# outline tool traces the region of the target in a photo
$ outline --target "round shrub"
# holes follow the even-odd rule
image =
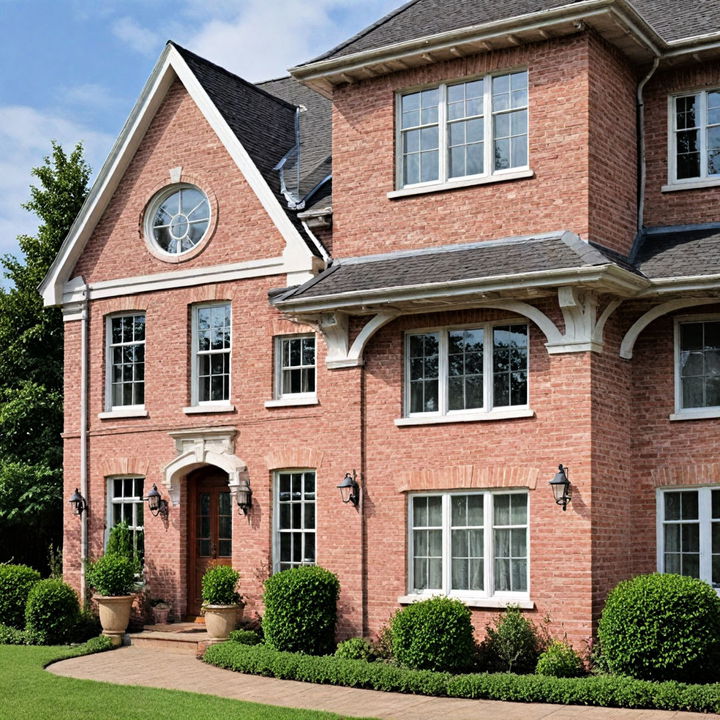
[[[395,659],[402,665],[415,669],[424,669],[440,671],[458,671],[469,668],[473,663],[475,648],[470,610],[459,600],[442,597],[436,597],[410,605],[396,613],[391,622],[392,648]]]
[[[237,629],[231,632],[228,638],[230,641],[252,646],[261,644],[262,640],[258,633],[252,630]]]
[[[584,668],[582,660],[572,647],[564,642],[554,641],[549,646],[540,656],[537,663],[536,674],[546,676],[563,678],[578,677],[584,675]]]
[[[370,662],[376,659],[375,651],[373,645],[363,638],[351,638],[339,644],[335,653],[335,657],[352,660],[361,660]]]
[[[277,573],[266,580],[264,596],[265,613],[261,622],[266,644],[277,650],[306,653],[312,655],[330,654],[333,650],[339,591],[339,583],[335,574],[316,566],[302,566]]]
[[[209,568],[202,577],[201,594],[203,603],[207,605],[236,605],[241,602],[241,598],[236,588],[241,574],[228,565],[216,565]]]
[[[40,573],[25,565],[18,565],[0,564],[0,624],[19,629],[24,629],[24,618],[26,602],[31,589],[41,578]]]
[[[29,594],[25,611],[26,631],[44,644],[59,644],[71,640],[76,630],[80,616],[80,610],[78,598],[73,588],[58,579],[46,579],[36,583]]]
[[[599,623],[598,636],[603,661],[611,672],[649,680],[674,680],[690,682],[701,682],[716,678],[720,665],[720,599],[712,588],[701,580],[677,575],[656,573],[637,577],[621,582],[609,595]]]
[[[542,644],[536,627],[528,618],[523,615],[519,607],[515,605],[509,605],[493,624],[486,625],[486,637],[481,646],[479,654],[481,663],[490,671],[524,673],[532,673],[536,667]]]
[[[135,589],[135,563],[127,557],[116,554],[106,554],[88,565],[86,575],[87,584],[95,590],[96,594],[100,596],[123,596],[132,594]]]

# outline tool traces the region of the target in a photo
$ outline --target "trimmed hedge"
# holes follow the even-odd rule
[[[73,588],[60,580],[46,579],[36,583],[30,592],[25,610],[26,631],[36,644],[61,644],[72,640],[78,626],[81,616],[78,598]]]
[[[22,645],[29,644],[26,632],[10,626],[0,624],[0,645]]]
[[[239,629],[231,632],[227,639],[230,641],[247,645],[257,645],[263,641],[257,632],[252,630]]]
[[[41,578],[40,573],[26,565],[18,565],[0,564],[0,624],[19,629],[25,628],[25,608],[28,596],[32,588]]]
[[[278,650],[319,655],[328,654],[334,651],[335,644],[334,639],[339,591],[339,581],[334,574],[318,566],[301,566],[276,573],[266,580],[263,599],[265,610],[262,620],[263,634],[267,645]]]
[[[582,678],[560,678],[531,675],[497,674],[474,674],[460,675],[422,670],[412,670],[384,663],[342,659],[331,656],[314,657],[298,653],[278,652],[264,645],[250,646],[230,642],[210,646],[202,659],[209,664],[239,672],[299,681],[434,696],[521,702],[535,702],[632,708],[653,708],[677,711],[720,712],[720,684],[688,685],[675,682],[657,683],[614,676],[598,676]]]
[[[598,635],[602,660],[611,672],[647,680],[711,681],[718,678],[720,669],[720,599],[712,588],[704,581],[678,575],[654,573],[650,575],[638,576],[618,584],[608,597],[598,626]]]

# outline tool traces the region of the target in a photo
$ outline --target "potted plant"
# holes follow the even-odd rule
[[[95,590],[94,600],[98,603],[100,620],[104,635],[108,636],[116,646],[122,644],[123,635],[128,625],[133,601],[136,582],[136,564],[126,556],[110,553],[103,556],[93,563],[89,564],[86,574],[88,585]]]
[[[240,574],[228,565],[216,565],[209,568],[203,576],[201,591],[206,627],[211,643],[220,642],[227,639],[229,635],[235,628],[242,614],[243,604],[242,598],[236,589]]]
[[[171,609],[171,605],[162,599],[152,599],[150,602],[154,625],[168,624],[168,616]]]

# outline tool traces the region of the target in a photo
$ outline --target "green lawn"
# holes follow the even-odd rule
[[[65,655],[68,650],[58,647],[35,647],[0,645],[0,720],[251,720],[337,720],[339,716],[327,713],[282,708],[219,698],[200,694],[132,686],[122,686],[55,676],[44,670],[46,664]]]

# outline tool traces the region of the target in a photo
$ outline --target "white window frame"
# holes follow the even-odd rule
[[[274,368],[273,377],[274,399],[265,403],[265,407],[275,407],[293,405],[304,405],[317,404],[317,361],[318,343],[317,336],[313,333],[274,336]],[[308,339],[313,338],[315,342],[315,349],[313,369],[315,390],[311,392],[292,393],[284,391],[283,376],[283,346],[286,341]],[[303,365],[290,367],[307,368],[311,366]]]
[[[127,346],[128,342],[119,345],[112,343],[112,321],[126,317],[133,317],[142,315],[145,319],[145,339],[136,343],[130,343],[130,345],[143,345],[145,349],[144,365],[147,365],[147,314],[145,310],[139,310],[119,313],[113,313],[105,316],[105,400],[104,404],[105,412],[100,413],[99,418],[146,416],[145,403],[128,405],[113,405],[113,385],[112,376],[114,364],[113,359],[113,348]],[[143,372],[143,395],[145,398],[146,384],[146,374]]]
[[[284,468],[273,471],[272,478],[273,502],[272,535],[272,563],[273,573],[280,572],[280,536],[283,531],[280,527],[280,493],[279,489],[280,475],[285,474],[298,474],[313,473],[315,477],[315,497],[313,501],[315,508],[315,527],[311,531],[304,528],[288,530],[290,532],[313,533],[315,541],[315,561],[311,563],[300,563],[304,565],[318,565],[319,550],[318,543],[319,536],[318,529],[318,477],[317,470],[313,468]],[[303,507],[302,517],[304,526],[304,506],[307,501],[301,500]]]
[[[498,488],[481,490],[455,490],[440,492],[419,492],[408,495],[407,510],[406,564],[407,570],[407,595],[398,600],[403,603],[411,602],[441,595],[459,599],[469,605],[490,606],[495,600],[495,606],[500,607],[515,603],[523,607],[531,607],[530,595],[531,589],[530,581],[531,555],[530,521],[531,513],[530,494],[527,489]],[[525,526],[527,534],[527,592],[494,591],[494,568],[495,552],[493,532],[494,528],[494,495],[523,494],[527,500],[527,522]],[[451,590],[452,571],[451,518],[451,497],[456,496],[483,495],[484,530],[484,591]],[[414,588],[413,519],[413,498],[442,497],[442,565],[443,587],[439,589],[428,589],[417,592]]]
[[[682,190],[720,185],[720,173],[713,175],[707,173],[707,127],[707,98],[708,92],[717,92],[719,89],[701,89],[668,95],[668,184],[662,187],[662,191]],[[700,141],[700,175],[696,177],[677,179],[677,125],[676,100],[680,98],[698,96],[699,118],[698,130]]]
[[[144,537],[145,521],[145,508],[143,499],[144,491],[145,476],[129,474],[131,475],[123,475],[107,476],[106,481],[106,529],[104,541],[104,547],[106,550],[110,532],[115,525],[114,518],[114,507],[119,504],[126,505],[137,505],[141,504],[143,507],[143,525],[139,527],[136,523],[128,524],[131,531],[142,531]],[[124,496],[118,499],[114,498],[114,482],[117,480],[126,480],[126,479],[142,481],[141,495],[137,496],[129,497]],[[136,511],[133,511],[133,518],[136,519]]]
[[[476,76],[472,76],[445,83],[424,85],[404,89],[396,93],[395,104],[396,131],[395,136],[395,186],[396,190],[388,194],[390,198],[425,192],[434,189],[446,189],[484,183],[528,177],[533,175],[530,166],[530,134],[531,120],[529,72],[527,67],[516,67]],[[485,172],[479,174],[460,176],[453,178],[448,177],[448,144],[447,91],[449,86],[472,82],[483,79],[484,163]],[[408,184],[404,184],[403,171],[403,160],[402,97],[414,93],[435,88],[439,89],[438,116],[438,159],[439,165],[438,180]],[[527,161],[525,165],[498,170],[494,170],[494,144],[493,119],[495,115],[506,111],[494,111],[492,104],[492,80],[496,77],[515,74],[521,72],[528,72],[528,104],[523,108],[517,108],[513,110],[525,110],[527,114]]]
[[[200,303],[191,306],[191,406],[185,409],[185,413],[220,411],[233,411],[235,406],[231,404],[232,390],[232,382],[233,346],[234,342],[232,301],[218,301],[209,303]],[[229,374],[228,381],[228,398],[222,401],[199,401],[199,359],[201,354],[222,354],[228,354],[229,358],[228,363]],[[200,310],[216,307],[226,307],[230,307],[230,347],[221,351],[207,351],[200,353],[198,346],[198,315]]]
[[[715,418],[720,417],[720,406],[714,406],[691,408],[683,408],[682,403],[682,381],[680,364],[681,342],[680,325],[688,323],[713,322],[720,322],[720,314],[700,314],[693,315],[678,316],[674,318],[674,399],[675,411],[670,416],[670,420],[675,421]]]
[[[720,485],[709,485],[705,486],[675,486],[656,489],[656,552],[657,570],[661,573],[665,572],[664,524],[665,494],[669,492],[683,492],[696,491],[698,496],[699,554],[699,570],[700,578],[712,586],[712,524],[720,519],[712,520],[712,490],[720,490]],[[714,589],[720,596],[720,586]]]
[[[408,330],[405,334],[403,365],[404,376],[403,389],[403,418],[395,421],[396,425],[424,424],[441,421],[446,422],[501,419],[505,418],[528,417],[534,414],[530,407],[531,358],[530,347],[531,343],[530,324],[516,319],[504,320]],[[448,410],[448,333],[457,330],[473,330],[482,329],[484,334],[483,353],[483,408]],[[493,379],[494,375],[493,354],[494,344],[492,340],[494,327],[507,326],[523,326],[527,328],[527,402],[523,404],[493,407]],[[440,334],[439,357],[438,412],[410,412],[411,395],[410,370],[410,340],[412,336],[435,333]]]

